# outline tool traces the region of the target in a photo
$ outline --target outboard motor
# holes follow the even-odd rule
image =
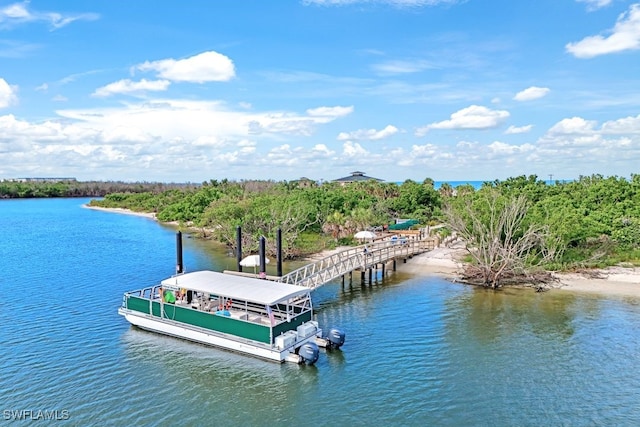
[[[345,333],[341,329],[335,328],[331,328],[326,338],[331,348],[340,348],[344,344],[345,340]]]
[[[298,352],[299,356],[303,359],[304,363],[308,365],[312,365],[318,360],[319,356],[319,349],[316,343],[310,341],[304,344],[299,348]]]

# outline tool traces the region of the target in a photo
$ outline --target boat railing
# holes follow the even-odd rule
[[[264,305],[248,301],[236,301],[218,296],[214,296],[207,294],[199,294],[191,302],[187,302],[184,296],[173,303],[163,303],[186,309],[216,315],[226,312],[231,319],[266,325],[275,325],[279,324],[308,311],[312,310],[309,297],[292,299],[289,304],[278,304],[269,310]],[[148,313],[153,313],[152,304],[161,302],[158,290],[161,286],[157,285],[127,292],[123,295],[122,308],[128,308],[128,299],[133,297],[149,301]],[[221,306],[223,300],[225,304]]]

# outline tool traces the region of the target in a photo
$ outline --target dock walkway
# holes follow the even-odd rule
[[[385,266],[388,262],[400,259],[405,260],[415,255],[434,249],[437,244],[436,238],[429,237],[424,239],[400,239],[379,241],[341,251],[302,267],[276,279],[276,281],[315,289],[339,277],[357,270],[363,272],[375,268],[379,265]]]

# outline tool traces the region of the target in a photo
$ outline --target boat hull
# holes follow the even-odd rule
[[[278,362],[287,362],[303,363],[296,351],[299,347],[308,342],[315,342],[316,337],[321,335],[321,330],[316,327],[314,333],[306,337],[299,337],[294,344],[282,349],[275,346],[236,337],[232,335],[221,333],[174,321],[153,316],[124,308],[120,308],[118,312],[131,324],[146,330],[220,348],[231,351]]]

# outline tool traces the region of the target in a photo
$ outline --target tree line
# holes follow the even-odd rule
[[[173,222],[199,230],[200,235],[213,238],[233,248],[236,243],[236,227],[242,227],[243,249],[256,251],[260,236],[267,237],[267,252],[275,253],[275,237],[278,229],[282,229],[283,253],[286,258],[293,258],[351,242],[355,233],[359,230],[387,225],[397,218],[416,218],[421,224],[434,223],[441,215],[440,195],[434,188],[433,181],[427,180],[421,183],[408,180],[401,184],[366,181],[343,185],[331,182],[320,185],[310,181],[298,182],[210,180],[195,188],[172,189],[157,193],[148,192],[136,193],[124,192],[108,194],[103,200],[93,200],[92,205],[110,208],[119,207],[138,211],[155,213],[158,221]]]
[[[196,187],[192,184],[145,182],[138,182],[134,183],[117,181],[88,181],[64,180],[31,180],[27,181],[7,180],[2,180],[0,183],[0,199],[29,198],[81,197],[103,197],[109,194],[120,192],[135,193],[147,192],[158,193],[174,188],[185,188]]]

